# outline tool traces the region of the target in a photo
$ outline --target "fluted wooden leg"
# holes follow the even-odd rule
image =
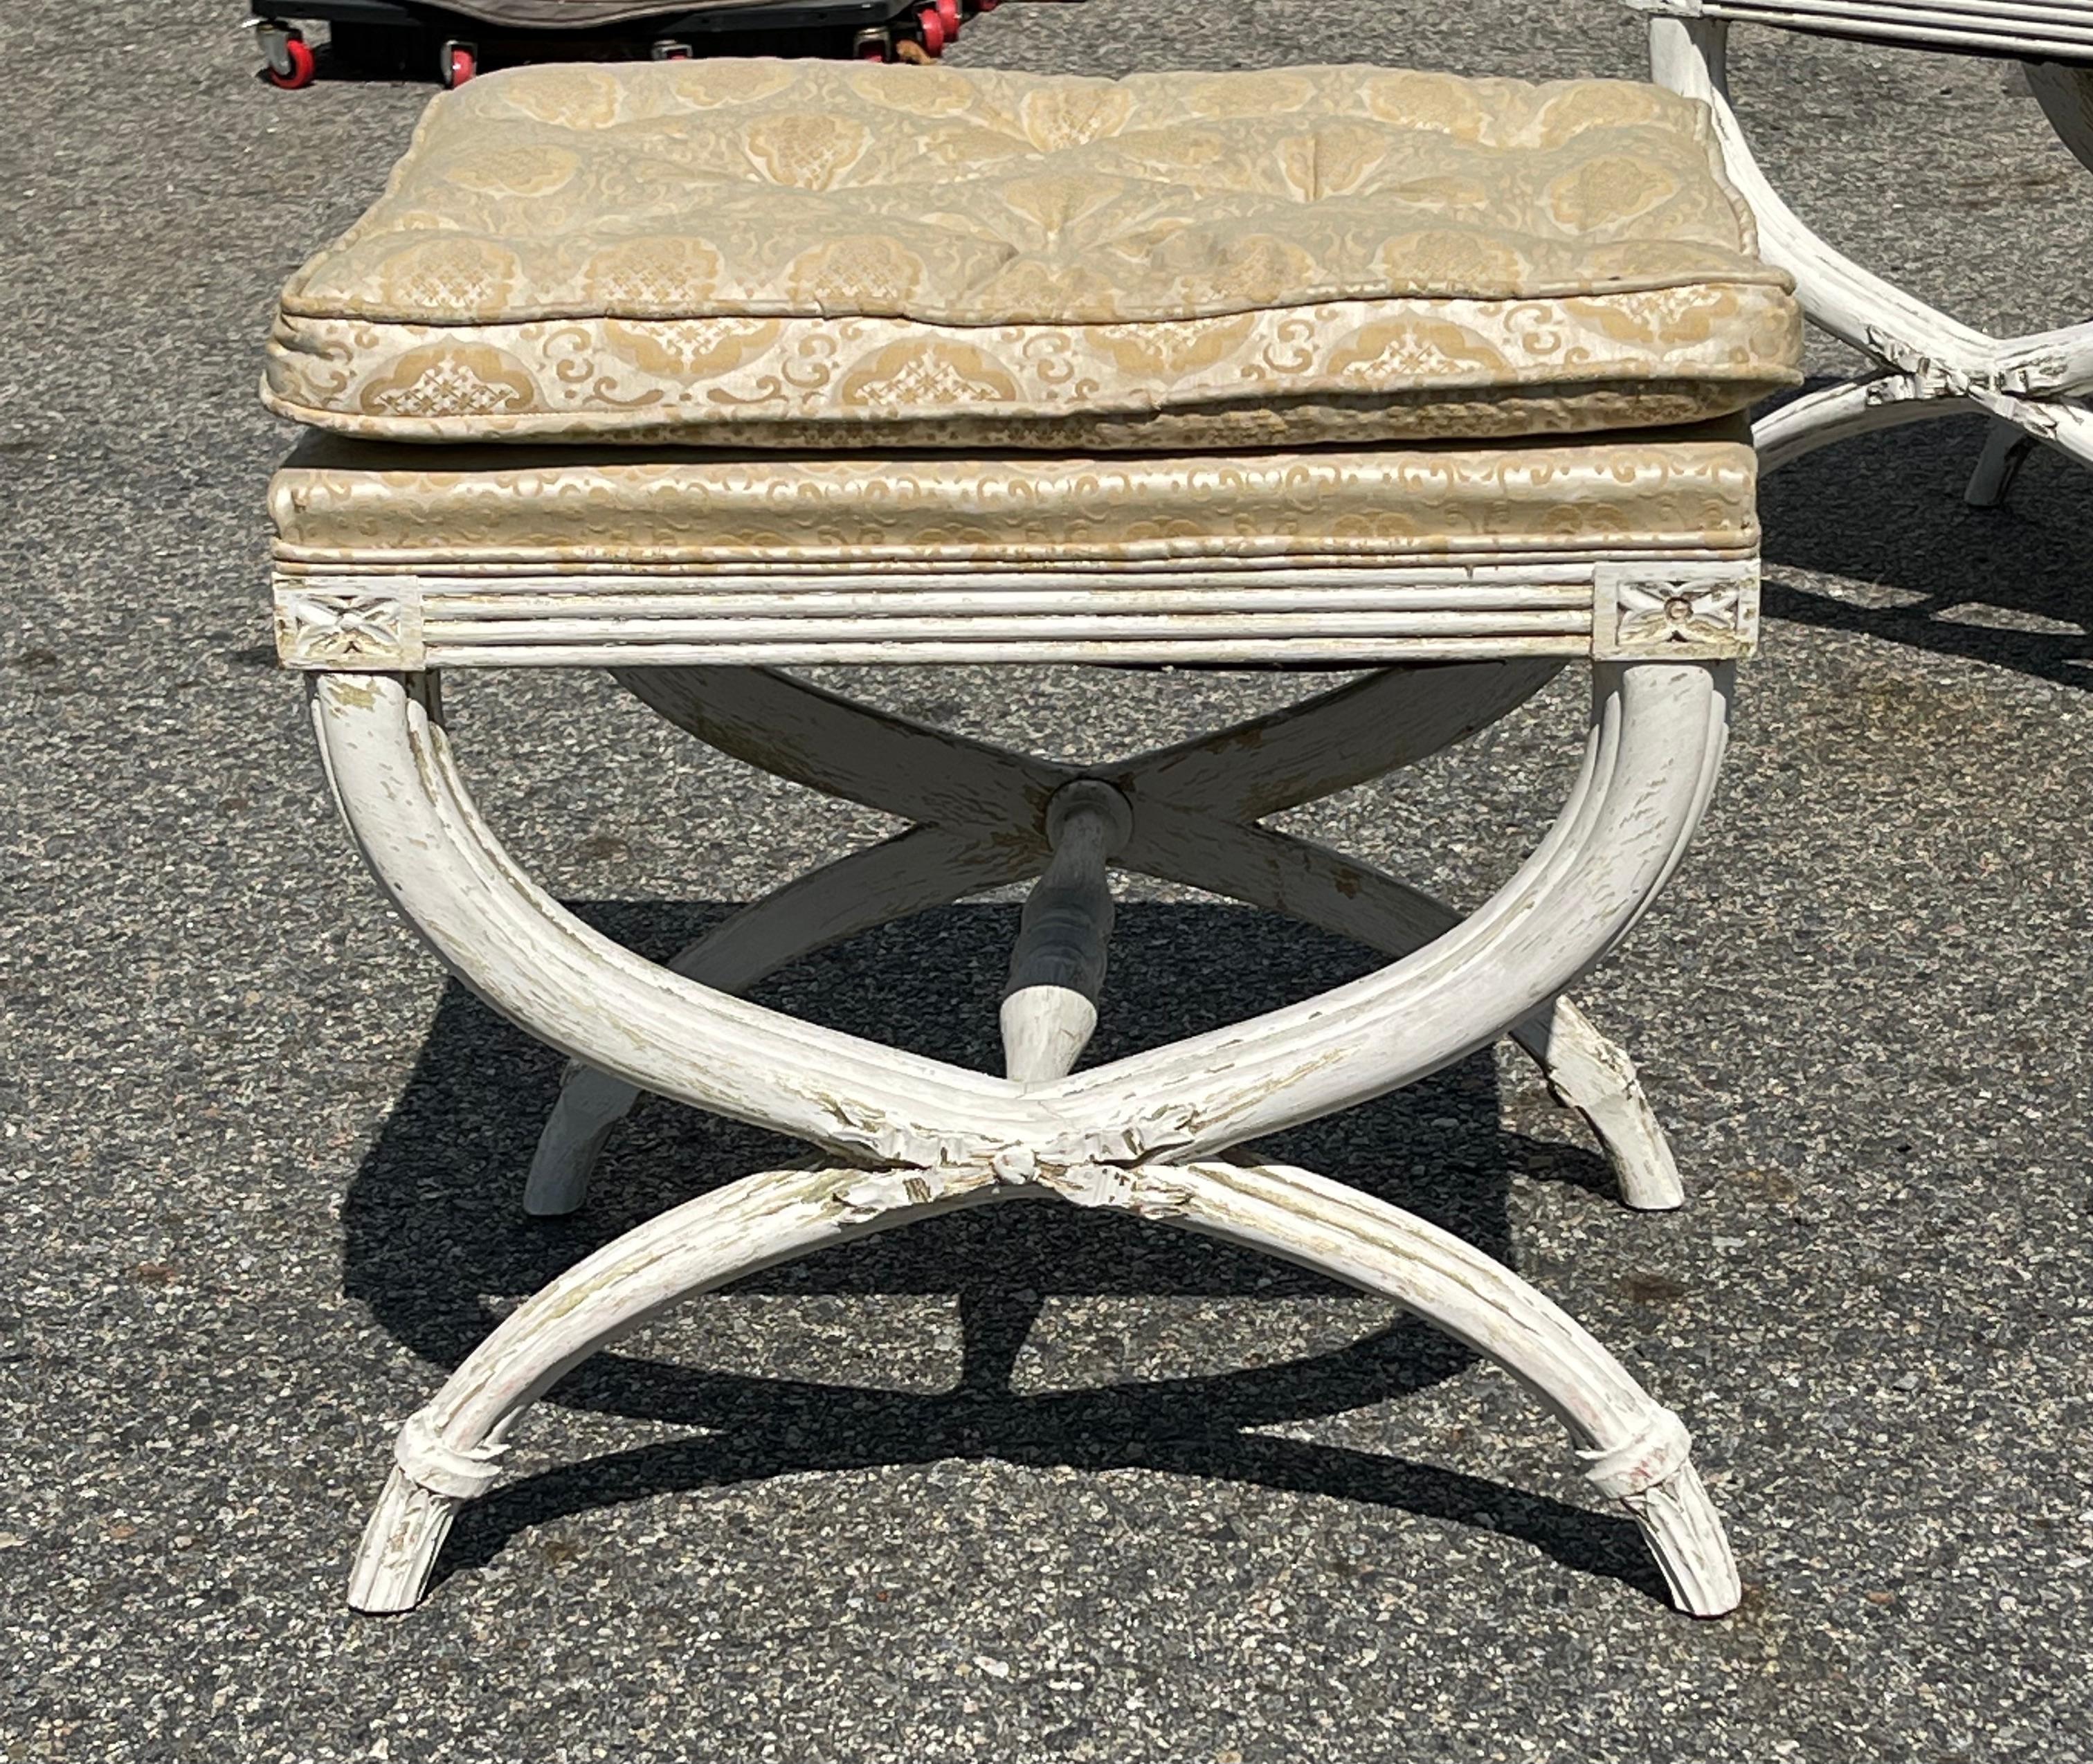
[[[985,831],[921,826],[825,866],[746,906],[670,960],[668,970],[725,993],[741,993],[796,959],[862,932],[1030,875],[1038,862],[1019,841],[991,839]],[[559,1097],[539,1140],[526,1185],[524,1210],[538,1216],[568,1215],[584,1204],[595,1166],[611,1130],[631,1111],[640,1093],[637,1086],[583,1063],[570,1062],[563,1075]]]
[[[1442,750],[1529,698],[1560,670],[1553,660],[1528,658],[1426,668],[1395,667],[1195,739],[1095,768],[1089,774],[878,710],[770,669],[630,670],[618,678],[647,703],[688,733],[784,778],[922,822],[897,841],[830,866],[746,908],[667,965],[700,983],[734,991],[804,951],[931,904],[1038,873],[1050,859],[1041,807],[1073,785],[1108,784],[1136,823],[1116,865],[1275,908],[1402,956],[1448,931],[1460,915],[1426,894],[1332,852],[1307,863],[1268,854],[1290,843],[1259,820]],[[1674,1208],[1684,1196],[1671,1151],[1624,1049],[1605,1036],[1566,999],[1556,999],[1510,1031],[1541,1068],[1552,1094],[1591,1126],[1629,1207]],[[580,1204],[603,1141],[638,1094],[625,1081],[578,1065],[570,1068],[533,1164],[525,1204],[534,1213],[565,1212]],[[1009,997],[1004,1012],[1023,1070],[1054,1077],[1070,1069],[1094,1029],[1095,999],[1077,985]],[[889,873],[905,856],[908,875]]]
[[[569,1370],[675,1302],[819,1247],[995,1196],[995,1179],[988,1170],[890,1180],[859,1170],[800,1168],[752,1175],[659,1215],[578,1263],[512,1312],[453,1375],[434,1398],[400,1428],[388,1482],[366,1526],[351,1573],[349,1601],[358,1610],[380,1612],[408,1610],[420,1601],[457,1512],[498,1481],[507,1433],[522,1412]]]
[[[1736,1566],[1722,1523],[1692,1463],[1684,1424],[1649,1397],[1606,1350],[1546,1297],[1501,1264],[1412,1214],[1298,1168],[1202,1162],[1118,1167],[1057,1164],[1019,1177],[987,1164],[910,1171],[789,1170],[750,1177],[646,1222],[577,1265],[509,1316],[399,1432],[388,1481],[368,1522],[350,1578],[349,1602],[362,1611],[399,1611],[420,1602],[457,1513],[499,1481],[509,1430],[554,1381],[613,1340],[675,1304],[758,1268],[890,1225],[1008,1196],[1054,1196],[1079,1207],[1116,1208],[1276,1255],[1386,1297],[1506,1368],[1559,1415],[1575,1439],[1587,1479],[1637,1521],[1680,1609],[1708,1617],[1733,1609],[1740,1593]]]
[[[1551,1300],[1500,1263],[1416,1216],[1325,1177],[1293,1167],[1205,1164],[1147,1166],[1133,1173],[1127,1203],[1142,1213],[1285,1258],[1388,1298],[1507,1369],[1555,1412],[1573,1437],[1587,1480],[1635,1519],[1679,1608],[1696,1616],[1718,1616],[1735,1609],[1742,1591],[1725,1529],[1690,1458],[1691,1438],[1680,1418],[1654,1401],[1608,1350]]]

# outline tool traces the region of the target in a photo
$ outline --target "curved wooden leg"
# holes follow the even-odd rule
[[[574,919],[525,877],[481,822],[453,766],[432,679],[323,674],[313,682],[313,710],[339,800],[375,872],[414,925],[496,1008],[621,1079],[809,1140],[847,1167],[756,1176],[665,1213],[591,1257],[511,1315],[400,1434],[394,1476],[366,1532],[351,1593],[362,1609],[399,1610],[418,1599],[457,1508],[490,1484],[512,1419],[583,1358],[678,1298],[834,1241],[994,1195],[1032,1192],[1198,1224],[1386,1292],[1510,1367],[1552,1402],[1587,1446],[1592,1476],[1640,1519],[1683,1604],[1713,1612],[1736,1597],[1727,1545],[1686,1461],[1684,1431],[1568,1319],[1494,1263],[1400,1213],[1302,1172],[1194,1164],[1231,1146],[1398,1087],[1441,1067],[1545,1006],[1634,924],[1676,863],[1706,802],[1723,746],[1731,669],[1726,664],[1640,662],[1597,665],[1584,768],[1554,827],[1515,877],[1477,911],[1376,974],[1295,1005],[1068,1077],[1018,1086],[786,1018],[637,958]],[[1184,816],[1220,849],[1265,836],[1205,812]],[[1066,798],[1095,821],[1110,818],[1094,782]],[[1079,869],[1089,878],[1117,832],[1097,826]]]
[[[542,1038],[628,1083],[809,1141],[847,1161],[922,1164],[1063,1155],[1133,1162],[1168,1150],[1185,1157],[1212,1152],[1398,1088],[1485,1044],[1558,995],[1633,925],[1678,860],[1704,806],[1722,751],[1731,669],[1725,663],[1602,663],[1593,670],[1593,720],[1581,778],[1553,830],[1510,883],[1460,924],[1376,974],[1309,1001],[1049,1083],[1020,1086],[780,1015],[643,960],[583,925],[533,884],[485,828],[456,771],[431,680],[377,674],[314,676],[314,717],[339,800],[372,869],[414,925],[482,997]]]
[[[1462,917],[1454,908],[1397,878],[1305,839],[1267,828],[1183,821],[1150,813],[1141,824],[1136,842],[1119,860],[1127,867],[1281,912],[1394,956],[1406,955],[1458,926]],[[1591,1128],[1616,1179],[1622,1202],[1635,1210],[1665,1211],[1681,1207],[1685,1198],[1675,1160],[1627,1051],[1601,1033],[1569,999],[1558,997],[1511,1027],[1510,1035],[1538,1064],[1556,1101],[1579,1113]]]
[[[1089,1164],[1039,1170],[1038,1184],[1016,1183],[987,1165],[895,1171],[794,1170],[752,1176],[657,1216],[591,1256],[512,1313],[399,1432],[390,1477],[368,1523],[351,1576],[350,1604],[364,1611],[405,1610],[420,1601],[456,1513],[498,1480],[508,1432],[519,1415],[563,1375],[611,1341],[682,1300],[816,1248],[935,1213],[1043,1189],[1079,1205],[1119,1207],[1276,1255],[1389,1298],[1509,1370],[1558,1414],[1578,1443],[1588,1479],[1636,1519],[1681,1609],[1713,1616],[1734,1608],[1740,1589],[1725,1533],[1688,1458],[1690,1439],[1678,1418],[1654,1402],[1605,1349],[1549,1300],[1492,1259],[1410,1214],[1302,1169],[1201,1162],[1112,1168]]]
[[[1507,1369],[1558,1414],[1576,1441],[1588,1479],[1636,1519],[1679,1608],[1697,1616],[1718,1616],[1736,1608],[1742,1590],[1724,1528],[1690,1459],[1690,1437],[1679,1418],[1653,1401],[1610,1353],[1557,1305],[1497,1262],[1413,1215],[1300,1168],[1202,1163],[1185,1165],[1146,1165],[1133,1172],[1126,1203],[1144,1214],[1285,1258],[1390,1298]]]
[[[739,992],[804,954],[886,922],[1038,873],[1046,861],[1046,843],[1031,826],[1038,804],[1079,784],[1074,769],[910,722],[769,669],[620,670],[619,682],[686,732],[781,775],[895,813],[964,819],[918,826],[895,840],[811,873],[740,912],[667,963],[670,970],[722,992]],[[1157,801],[1234,819],[1259,817],[1429,756],[1473,734],[1533,695],[1561,670],[1556,660],[1531,660],[1388,669],[1245,722],[1104,769]],[[583,1205],[594,1168],[610,1132],[635,1104],[639,1090],[622,1078],[572,1062],[537,1146],[526,1186],[525,1211],[537,1216],[566,1215]],[[1020,982],[1016,970],[1003,1012],[1006,1041],[1016,1049],[1011,1076],[1034,1082],[1068,1071],[1094,1025],[1094,1003],[1063,987]],[[1602,1053],[1567,1077],[1566,1087],[1609,1099],[1578,1074],[1605,1069]]]
[[[1043,847],[1035,852],[1016,834],[994,843],[984,833],[919,827],[808,873],[739,911],[670,960],[668,969],[722,993],[740,993],[804,955],[883,925],[1033,874],[1044,861]],[[610,1132],[633,1108],[640,1093],[636,1086],[583,1064],[570,1062],[563,1076],[560,1094],[537,1146],[526,1185],[524,1210],[535,1216],[570,1214],[584,1203],[594,1167]]]
[[[1531,697],[1562,670],[1557,657],[1391,666],[1305,700],[1169,747],[1081,769],[912,722],[769,669],[665,667],[616,670],[614,678],[667,720],[710,745],[780,777],[913,821],[948,826],[1032,826],[1056,790],[1081,775],[1101,778],[1124,791],[1238,819],[1253,819],[1424,759],[1467,737]]]
[[[1077,769],[937,728],[864,704],[769,668],[670,667],[614,670],[613,678],[663,717],[708,744],[779,777],[912,821],[935,825],[1021,826],[1034,823],[1054,791],[1077,775]]]
[[[1489,1042],[1566,990],[1636,924],[1678,861],[1707,802],[1724,747],[1732,668],[1728,663],[1601,663],[1593,671],[1593,716],[1584,770],[1554,827],[1514,878],[1457,926],[1376,973],[1289,1007],[1079,1073],[1037,1094],[1055,1105],[1125,1120],[1142,1107],[1156,1118],[1144,1142],[1177,1158],[1207,1155],[1371,1099],[1437,1070]],[[1171,1099],[1167,1118],[1155,1114],[1159,1099]]]
[[[1012,1192],[986,1168],[883,1174],[852,1169],[793,1169],[754,1174],[661,1214],[587,1258],[515,1310],[454,1372],[435,1399],[403,1424],[396,1442],[394,1467],[367,1524],[353,1569],[348,1599],[353,1608],[369,1612],[401,1611],[418,1604],[457,1511],[497,1481],[507,1432],[518,1417],[560,1377],[605,1346],[678,1302],[822,1246]]]
[[[1670,1211],[1683,1207],[1686,1195],[1669,1140],[1649,1102],[1633,1063],[1624,1048],[1601,1033],[1569,998],[1560,997],[1511,1029],[1510,1036],[1540,1066],[1554,1100],[1578,1114],[1592,1130],[1614,1177],[1622,1203],[1636,1211]]]
[[[1965,502],[1971,507],[1990,508],[2004,504],[2020,468],[2037,443],[2035,438],[2015,424],[1996,417],[1988,426],[1982,450],[1965,491]]]
[[[582,922],[530,879],[488,829],[457,770],[432,676],[314,674],[309,687],[315,725],[336,795],[366,862],[408,921],[489,1006],[571,1057],[644,1089],[824,1146],[840,1162],[931,1164],[1057,1136],[1068,1122],[1049,1103],[990,1077],[771,1011],[644,960]]]
[[[1138,804],[1154,802],[1178,812],[1198,812],[1237,821],[1254,821],[1430,757],[1494,722],[1543,689],[1562,670],[1554,658],[1523,659],[1391,667],[1320,694],[1180,743],[1097,769]]]
[[[1547,664],[1518,662],[1398,671],[1346,687],[1264,720],[1148,756],[1135,763],[1126,786],[1142,808],[1133,846],[1117,860],[1124,867],[1289,914],[1399,957],[1455,928],[1461,915],[1427,894],[1328,850],[1247,822],[1438,751],[1499,717],[1538,691],[1558,671]],[[1580,1112],[1597,1137],[1627,1205],[1639,1210],[1672,1210],[1684,1202],[1676,1163],[1626,1051],[1603,1036],[1568,999],[1556,999],[1511,1029],[1511,1035],[1540,1067],[1558,1102]]]
[[[523,1200],[524,1212],[535,1217],[565,1216],[585,1205],[596,1166],[613,1129],[635,1107],[642,1092],[623,1080],[570,1060],[563,1068],[555,1105],[541,1130],[526,1178]]]
[[[1965,399],[1905,395],[1903,377],[1887,373],[1869,379],[1840,382],[1791,399],[1756,421],[1752,433],[1762,474],[1772,472],[1822,447],[1863,434],[1975,411],[1980,407]]]

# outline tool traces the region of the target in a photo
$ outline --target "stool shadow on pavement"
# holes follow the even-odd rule
[[[1844,441],[1785,466],[1764,479],[1760,495],[1766,576],[1762,601],[1766,616],[1850,632],[2013,670],[2063,685],[2093,689],[2093,601],[2083,562],[2093,544],[2086,470],[2044,449],[2029,459],[2002,507],[1974,509],[1963,501],[1962,488],[1985,439],[1986,418],[1940,418]],[[1857,599],[1824,594],[1796,583],[1796,570],[1831,575],[1888,592]]]
[[[647,1359],[644,1347],[599,1355],[555,1387],[546,1404],[706,1429],[704,1435],[592,1458],[505,1485],[460,1516],[442,1574],[486,1563],[518,1532],[559,1515],[787,1474],[965,1458],[1091,1469],[1136,1467],[1334,1497],[1475,1525],[1524,1540],[1580,1571],[1621,1580],[1662,1603],[1665,1590],[1632,1522],[1444,1468],[1250,1430],[1343,1413],[1427,1388],[1472,1363],[1468,1350],[1406,1317],[1343,1348],[1272,1364],[1040,1393],[1012,1389],[1012,1375],[1045,1298],[1106,1295],[1267,1301],[1353,1293],[1313,1274],[1167,1226],[1042,1203],[959,1214],[829,1250],[726,1289],[766,1294],[948,1294],[960,1307],[962,1371],[953,1389],[926,1392],[727,1372]],[[559,1058],[452,984],[401,1099],[355,1178],[344,1207],[344,1285],[398,1341],[445,1372],[455,1367],[499,1320],[486,1294],[521,1298],[632,1225],[703,1189],[803,1155],[794,1142],[652,1099],[612,1139],[587,1208],[570,1218],[534,1220],[522,1211],[522,1177],[558,1081]],[[1508,1263],[1507,1196],[1515,1171],[1610,1192],[1610,1178],[1597,1154],[1504,1132],[1493,1058],[1485,1051],[1410,1089],[1264,1142],[1259,1147],[1413,1210]],[[1132,903],[1120,908],[1100,1030],[1086,1064],[1217,1025],[1358,977],[1384,959],[1328,935],[1234,906]],[[754,995],[777,1008],[980,1069],[1000,1070],[995,1010],[1016,921],[1016,907],[960,906],[925,915],[808,959]],[[601,931],[658,959],[726,914],[727,906],[581,903],[574,909]]]

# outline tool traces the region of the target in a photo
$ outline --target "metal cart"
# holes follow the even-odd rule
[[[1001,0],[253,0],[251,25],[263,49],[267,80],[281,89],[298,89],[314,82],[319,63],[299,24],[315,21],[328,26],[328,59],[336,67],[382,76],[432,73],[448,88],[464,83],[489,66],[515,60],[678,59],[699,54],[808,54],[880,60],[936,59],[975,15],[994,10]]]

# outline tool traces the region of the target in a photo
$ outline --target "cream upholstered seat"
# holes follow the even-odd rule
[[[1736,411],[1795,379],[1798,319],[1787,277],[1757,261],[1751,215],[1723,180],[1703,109],[1647,85],[1587,80],[1540,85],[1349,67],[1105,80],[763,61],[522,69],[481,80],[433,105],[381,202],[290,283],[270,352],[266,396],[276,410],[332,431],[377,439],[684,441],[740,447],[1209,448],[1532,435],[1695,422]]]
[[[1741,419],[1617,438],[1604,449],[1547,439],[1498,444],[1087,457],[744,454],[528,449],[377,449],[315,438],[292,455],[271,487],[279,562],[287,568],[534,565],[581,573],[601,567],[867,572],[910,562],[1019,570],[1233,559],[1247,565],[1321,562],[1398,567],[1406,561],[1517,556],[1566,560],[1605,553],[1749,558],[1757,544],[1753,461]]]

